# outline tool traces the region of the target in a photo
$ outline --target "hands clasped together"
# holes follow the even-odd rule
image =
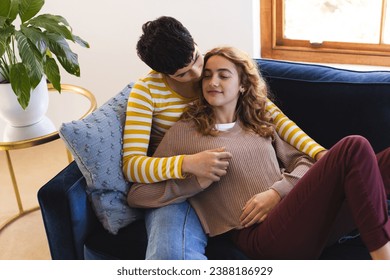
[[[219,181],[222,176],[226,175],[228,171],[229,161],[232,157],[231,153],[226,151],[224,147],[215,149],[207,150],[191,155],[184,156],[182,167],[182,172],[194,175],[202,188],[205,189],[210,186],[214,182]],[[281,198],[275,190],[271,189],[267,191],[254,195],[246,204],[243,209],[240,219],[242,226],[248,227],[254,224],[263,222],[267,217],[268,213],[280,202]]]

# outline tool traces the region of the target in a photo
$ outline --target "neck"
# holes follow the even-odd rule
[[[192,98],[200,95],[200,89],[199,82],[188,82],[182,83],[184,82],[179,82],[171,78],[167,75],[163,75],[165,80],[171,89],[172,89],[177,93],[182,96],[186,98]]]
[[[234,111],[233,113],[227,112],[225,112],[219,111],[216,107],[215,111],[216,119],[216,123],[221,124],[232,123],[236,121],[236,117]]]

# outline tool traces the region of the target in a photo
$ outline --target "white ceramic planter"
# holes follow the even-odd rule
[[[0,117],[4,119],[10,126],[16,127],[20,127],[29,126],[39,122],[43,118],[47,111],[48,107],[49,100],[48,93],[48,89],[45,77],[43,77],[41,81],[35,89],[31,93],[30,101],[28,106],[24,111],[18,102],[15,94],[12,89],[10,84],[0,84]]]
[[[3,137],[0,141],[7,142],[13,142],[25,140],[43,136],[43,135],[47,135],[57,131],[57,130],[53,122],[45,115],[39,122],[32,125],[21,127],[17,127],[8,125],[7,124],[3,130]]]

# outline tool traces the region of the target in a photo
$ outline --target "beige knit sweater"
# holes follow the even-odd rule
[[[165,135],[154,156],[159,157],[167,157],[179,154],[193,154],[206,150],[221,147],[225,147],[233,156],[229,164],[227,175],[223,176],[220,181],[214,183],[206,189],[202,189],[194,176],[184,179],[168,180],[164,182],[149,184],[134,184],[130,189],[128,196],[129,206],[147,208],[160,207],[168,204],[181,202],[188,198],[199,218],[206,233],[212,236],[218,235],[233,229],[241,228],[239,221],[243,206],[254,195],[272,188],[277,191],[282,198],[286,196],[301,177],[306,173],[313,163],[312,159],[282,140],[274,132],[274,140],[257,135],[242,128],[240,122],[236,123],[234,127],[228,131],[220,132],[218,136],[203,136],[196,131],[192,123],[178,121]],[[160,172],[167,172],[163,168]]]

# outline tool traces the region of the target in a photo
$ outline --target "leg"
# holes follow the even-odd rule
[[[388,199],[390,199],[390,148],[388,148],[377,154],[377,158],[379,167],[383,180],[387,196]]]
[[[340,215],[335,222],[334,227],[332,231],[332,236],[329,237],[328,244],[331,245],[338,241],[340,237],[345,234],[350,230],[357,228],[354,222],[350,211],[346,202],[346,200],[343,205],[343,209],[340,211]],[[388,201],[388,205],[390,202],[390,147],[381,152],[376,155],[379,168],[384,184],[387,197]],[[390,217],[390,204],[388,206],[388,214]]]
[[[255,258],[309,259],[318,257],[326,244],[330,235],[335,220],[343,208],[342,206],[345,200],[366,245],[371,252],[385,245],[390,239],[390,222],[387,215],[386,207],[386,196],[383,183],[374,153],[367,140],[361,137],[347,137],[334,146],[320,161],[316,163],[294,188],[269,215],[267,219],[262,223],[253,227],[236,232],[233,237],[238,246],[248,255]]]
[[[385,188],[388,201],[388,214],[390,217],[390,148],[388,148],[383,151],[377,154],[378,163],[379,167],[383,180]],[[389,259],[390,257],[390,242],[388,242],[385,246],[371,253],[372,257],[375,259]]]
[[[164,207],[147,210],[145,214],[145,221],[148,237],[148,243],[146,255],[146,259],[163,260],[206,259],[205,252],[205,248],[207,244],[207,237],[194,210],[189,203],[186,201],[181,203],[168,205]]]

